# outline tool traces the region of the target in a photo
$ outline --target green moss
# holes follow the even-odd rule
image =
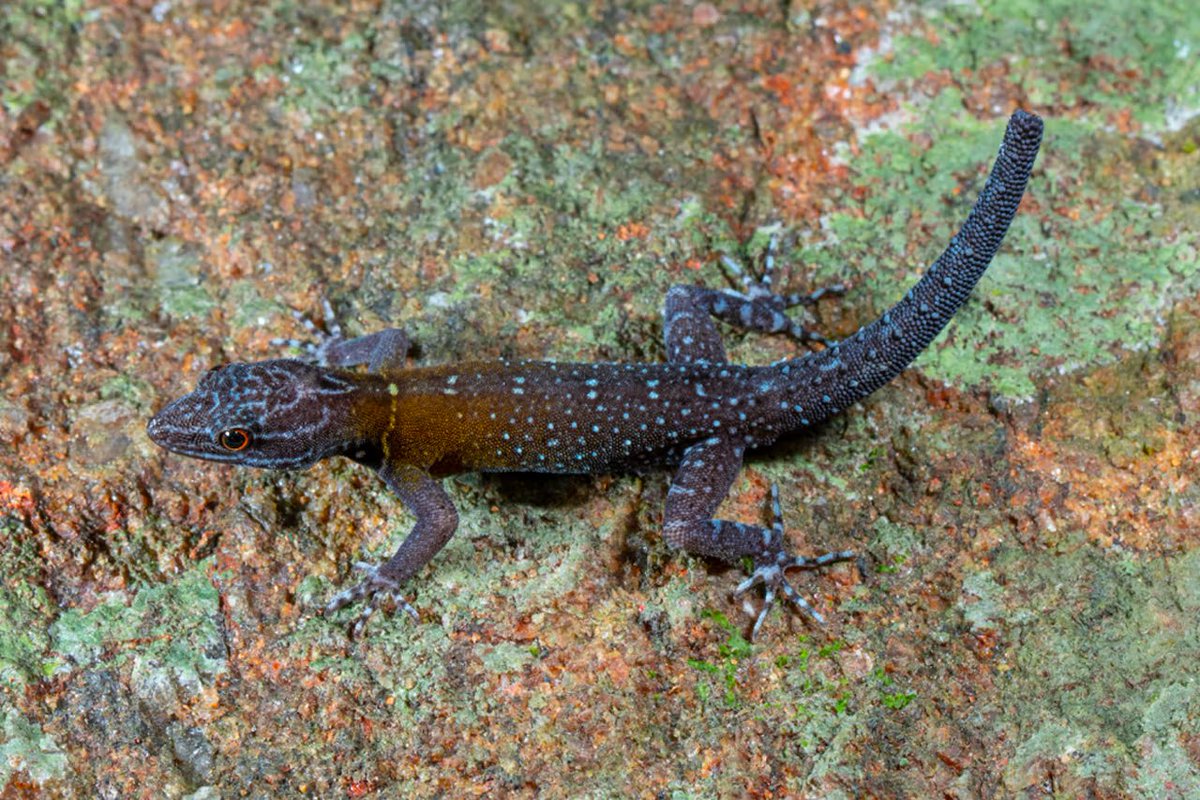
[[[709,680],[699,679],[696,685],[697,695],[701,703],[707,703],[712,693],[714,682],[719,682],[723,687],[722,696],[726,706],[735,707],[740,705],[737,692],[737,678],[740,664],[752,655],[752,647],[738,629],[720,612],[709,609],[702,612],[701,616],[715,623],[725,634],[726,642],[718,644],[716,658],[711,661],[702,659],[688,659],[688,663],[693,669],[711,676]]]
[[[881,697],[881,701],[884,706],[893,710],[900,710],[906,707],[910,702],[916,698],[916,693],[910,692],[896,692],[892,693],[884,693]]]
[[[898,691],[894,689],[895,680],[884,668],[878,668],[873,672],[873,677],[879,688],[880,702],[884,707],[897,712],[908,706],[917,696],[917,692]]]
[[[847,681],[838,675],[840,671],[833,657],[846,646],[844,641],[836,639],[814,647],[807,636],[801,635],[775,663],[784,673],[778,689],[767,692],[765,706],[771,709],[781,732],[793,738],[800,751],[810,758],[836,741],[841,731],[852,729],[859,721],[858,711],[852,705],[853,696]]]

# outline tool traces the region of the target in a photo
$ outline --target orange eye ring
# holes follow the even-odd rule
[[[220,444],[226,449],[230,451],[240,451],[244,449],[249,445],[251,438],[249,432],[241,428],[234,428],[220,433],[219,438]]]

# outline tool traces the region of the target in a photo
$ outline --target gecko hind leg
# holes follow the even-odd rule
[[[763,584],[765,600],[750,637],[756,636],[779,594],[819,624],[825,620],[787,581],[785,571],[792,568],[817,568],[854,558],[853,551],[837,551],[814,557],[793,556],[787,549],[777,487],[772,486],[771,503],[773,522],[769,528],[712,517],[727,493],[742,464],[744,447],[718,437],[712,437],[688,448],[673,479],[665,505],[663,529],[666,542],[689,552],[734,564],[750,557],[754,568],[752,574],[734,590],[735,596]]]
[[[800,305],[811,305],[827,294],[845,292],[845,286],[839,283],[807,293],[780,295],[774,293],[776,239],[772,237],[766,253],[762,275],[753,275],[726,255],[723,260],[730,273],[742,281],[744,292],[732,289],[716,290],[688,285],[675,285],[668,291],[664,306],[664,334],[668,361],[675,363],[725,363],[726,355],[715,318],[735,327],[765,333],[784,333],[799,341],[831,344],[830,340],[793,320],[785,313],[788,308]]]

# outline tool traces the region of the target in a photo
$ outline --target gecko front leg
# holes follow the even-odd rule
[[[321,367],[346,368],[363,365],[373,374],[404,369],[406,356],[410,348],[410,341],[402,329],[390,328],[367,335],[351,338],[345,337],[328,300],[322,300],[324,330],[300,311],[293,310],[293,314],[316,340],[311,342],[281,338],[272,340],[272,344],[290,346],[304,351],[309,361]]]
[[[349,339],[336,336],[326,339],[318,345],[313,355],[315,361],[318,365],[345,368],[366,364],[368,372],[375,374],[402,370],[405,366],[405,359],[410,346],[407,336],[402,329],[390,328],[371,334]]]
[[[351,637],[357,637],[364,630],[366,623],[382,602],[391,600],[415,618],[417,613],[401,594],[401,586],[414,575],[440,551],[456,530],[458,519],[457,511],[441,483],[416,467],[404,465],[397,467],[385,464],[378,471],[379,476],[416,517],[416,524],[391,558],[380,566],[357,563],[356,568],[366,572],[366,578],[354,587],[341,591],[330,600],[325,610],[328,615],[352,603],[365,602],[364,607],[351,623],[349,630]]]

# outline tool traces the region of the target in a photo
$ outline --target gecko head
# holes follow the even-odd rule
[[[234,363],[214,368],[205,373],[194,390],[163,407],[148,423],[146,432],[154,442],[172,452],[203,459],[276,469],[302,467],[340,451],[352,384],[316,366],[293,358],[249,363]]]

